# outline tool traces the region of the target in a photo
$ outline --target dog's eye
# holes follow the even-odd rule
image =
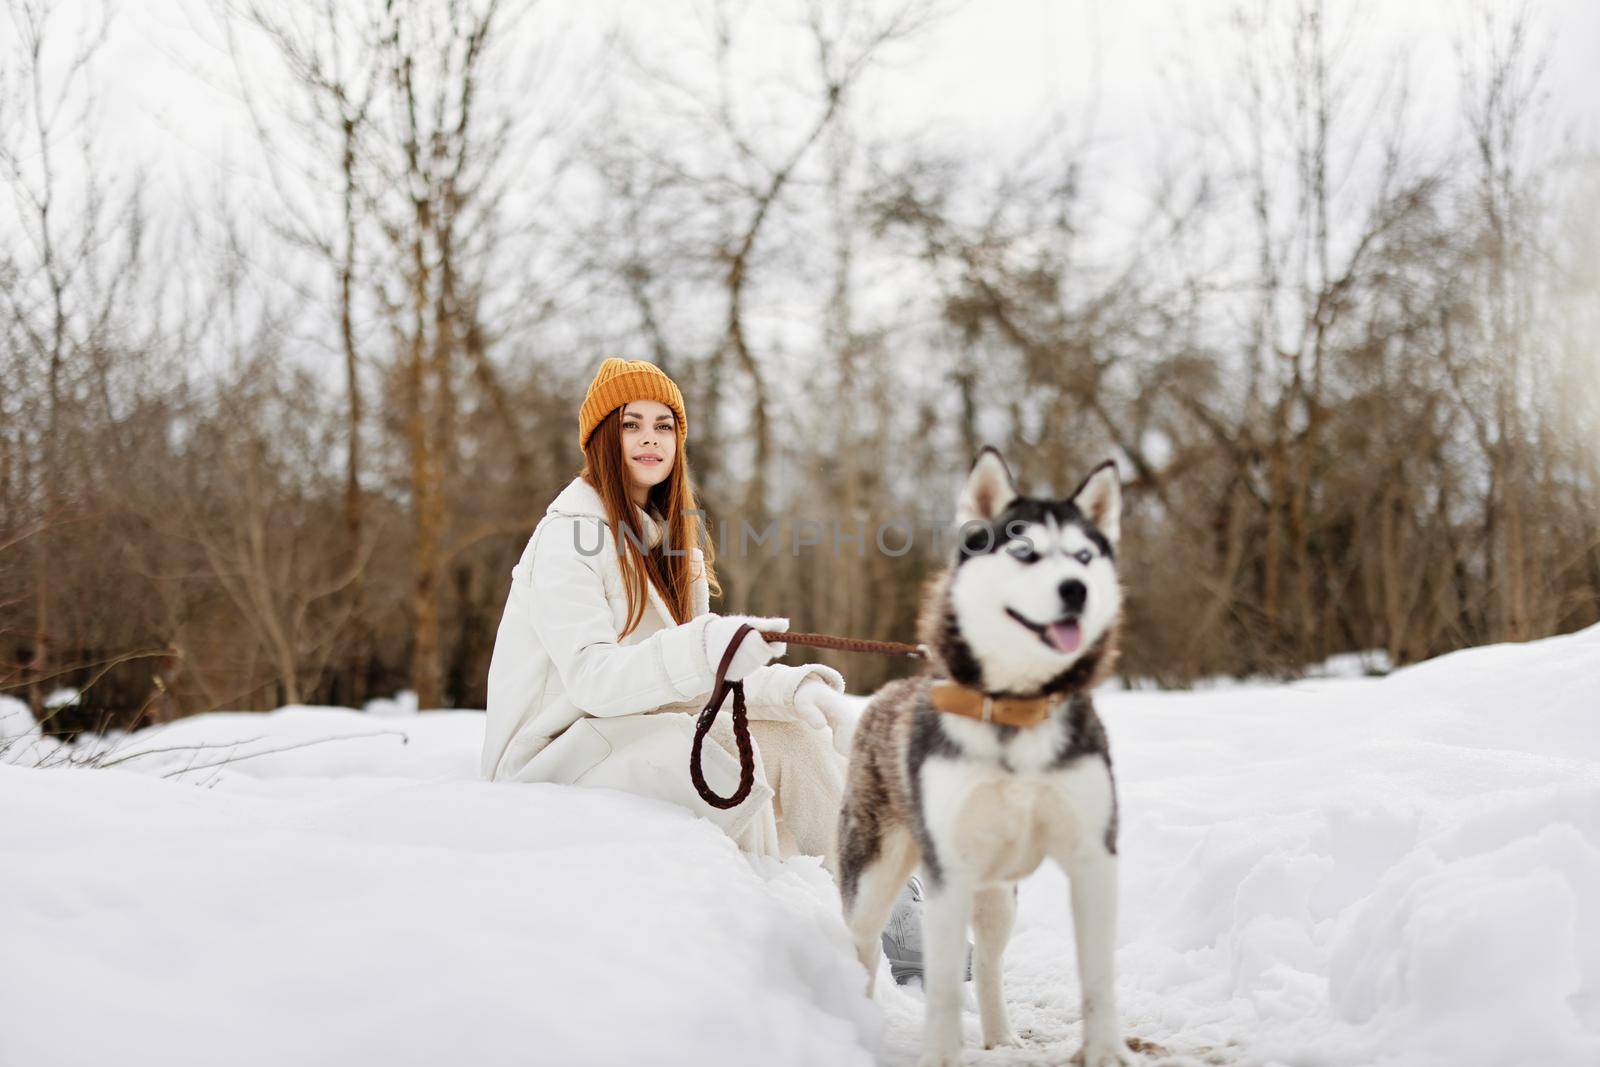
[[[1086,565],[1090,563],[1093,558],[1093,554],[1090,550],[1084,549],[1075,553],[1074,556],[1078,562]]]
[[[1007,551],[1015,558],[1024,563],[1032,563],[1037,561],[1040,557],[1028,541],[1019,541],[1008,546]]]

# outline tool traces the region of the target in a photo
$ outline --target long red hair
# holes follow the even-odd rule
[[[649,490],[646,509],[664,528],[664,538],[646,552],[639,547],[646,544],[645,532],[635,526],[621,439],[621,407],[612,410],[597,424],[584,448],[585,462],[580,474],[600,495],[616,547],[628,602],[627,622],[618,638],[625,637],[640,625],[648,595],[645,581],[652,581],[680,624],[689,620],[692,612],[692,546],[701,548],[710,595],[720,595],[722,590],[713,570],[714,553],[702,516],[690,513],[698,509],[685,449],[679,448],[669,477]],[[667,555],[667,546],[682,554]]]

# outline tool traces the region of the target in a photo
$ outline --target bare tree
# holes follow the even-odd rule
[[[13,670],[24,674],[35,712],[41,708],[46,682],[61,675],[70,642],[60,633],[52,531],[77,520],[83,503],[68,490],[76,442],[75,417],[86,394],[110,404],[110,368],[104,353],[104,331],[135,271],[142,231],[137,174],[117,183],[108,179],[96,156],[94,63],[110,28],[110,9],[103,4],[70,11],[51,0],[8,0],[4,13],[12,31],[0,64],[0,177],[8,195],[0,225],[14,237],[0,245],[0,265],[18,411],[7,439],[6,479],[15,505],[11,551],[26,547],[32,560],[30,656]]]
[[[284,209],[270,223],[292,245],[310,250],[333,274],[335,292],[333,301],[345,394],[346,432],[343,512],[346,560],[353,562],[369,554],[372,547],[363,488],[364,363],[358,318],[364,253],[362,240],[371,192],[364,146],[376,107],[384,73],[380,53],[383,11],[376,5],[290,5],[218,0],[218,8],[250,111]],[[363,577],[358,571],[350,583],[349,657],[350,697],[359,700],[366,696],[361,684],[372,642]],[[280,62],[288,84],[301,94],[295,103],[274,99],[256,88],[243,50],[263,36]],[[320,197],[338,203],[331,219],[305,201]],[[288,173],[284,159],[302,159],[296,173]]]

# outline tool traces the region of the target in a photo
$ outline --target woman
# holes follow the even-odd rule
[[[726,676],[743,682],[756,756],[756,783],[743,803],[727,811],[705,804],[691,784],[688,768],[694,721],[713,689],[715,669],[741,623],[768,631],[787,630],[788,619],[721,615],[708,611],[711,590],[719,592],[684,453],[687,423],[681,392],[668,376],[649,362],[605,359],[578,414],[584,469],[553,499],[515,567],[489,670],[487,727],[481,770],[485,779],[611,787],[676,802],[715,822],[747,852],[785,857],[799,853],[822,856],[831,870],[851,712],[840,673],[822,664],[770,664],[786,647],[749,634],[737,650]],[[719,795],[731,795],[739,780],[739,766],[728,715],[722,715],[702,753],[705,780]]]

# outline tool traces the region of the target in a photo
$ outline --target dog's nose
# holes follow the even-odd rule
[[[1087,599],[1087,589],[1082,581],[1075,579],[1067,579],[1060,583],[1058,590],[1066,611],[1074,613],[1078,613],[1082,611]]]

